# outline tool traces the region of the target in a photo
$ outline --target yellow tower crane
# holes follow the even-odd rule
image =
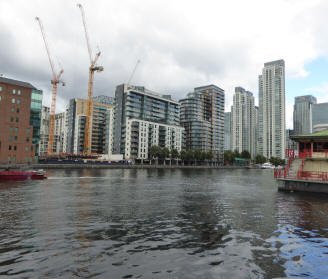
[[[56,74],[53,62],[51,58],[51,57],[48,45],[43,26],[41,19],[38,17],[34,18],[38,21],[42,35],[46,50],[49,61],[51,68],[53,79],[51,80],[52,88],[52,97],[50,115],[49,135],[48,148],[48,153],[49,155],[53,153],[54,130],[55,118],[56,101],[57,89],[57,85],[61,83],[64,87],[65,85],[66,84],[62,81],[60,79],[64,71],[63,69],[60,70],[58,74]]]
[[[84,28],[86,41],[89,55],[90,62],[89,73],[88,89],[87,112],[86,125],[84,139],[84,152],[82,153],[89,154],[91,153],[91,146],[90,142],[91,134],[91,123],[92,109],[93,85],[94,73],[95,71],[100,72],[104,70],[105,69],[101,66],[97,66],[96,64],[98,59],[101,54],[100,50],[96,55],[94,59],[93,60],[92,51],[90,45],[89,39],[86,22],[84,10],[82,5],[81,4],[77,4],[77,5],[80,9],[82,17]]]

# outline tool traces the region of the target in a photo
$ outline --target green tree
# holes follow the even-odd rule
[[[234,152],[231,151],[231,150],[228,150],[224,151],[224,159],[225,163],[230,165],[232,164],[235,157]]]
[[[186,151],[185,150],[181,150],[180,155],[180,157],[183,162],[183,164],[186,160]]]
[[[251,155],[249,151],[247,150],[243,150],[241,154],[240,153],[241,158],[247,159],[251,159]]]
[[[199,150],[195,150],[193,153],[193,157],[195,161],[195,164],[200,161],[201,161],[202,156],[202,152]]]
[[[192,150],[188,150],[187,152],[186,150],[186,161],[190,162],[189,163],[194,160],[194,152]]]
[[[150,156],[152,159],[157,158],[159,157],[161,149],[159,146],[155,145],[153,145],[152,147],[151,145],[150,152]]]
[[[170,156],[170,150],[166,147],[162,147],[164,148],[160,148],[160,151],[159,158],[164,159],[169,158]]]
[[[203,151],[201,153],[201,159],[199,160],[204,161],[208,159],[207,156],[208,158],[208,153]]]
[[[234,159],[236,158],[240,158],[241,155],[240,154],[236,148],[233,153]]]
[[[281,165],[285,165],[285,161],[286,160],[275,157],[271,157],[269,161],[271,161],[269,162],[275,166]]]
[[[174,159],[178,159],[180,155],[178,150],[176,149],[172,149],[171,152],[171,158]]]
[[[258,164],[262,164],[266,162],[267,161],[266,157],[262,156],[264,155],[259,154],[257,155],[256,155],[255,159],[255,163]]]
[[[214,155],[212,151],[208,151],[207,154],[207,159],[209,160],[213,160],[214,156]]]

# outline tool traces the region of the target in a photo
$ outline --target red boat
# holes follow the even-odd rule
[[[0,180],[17,180],[36,179],[43,179],[48,178],[45,176],[45,172],[43,170],[33,171],[16,171],[7,170],[3,171],[0,171]]]

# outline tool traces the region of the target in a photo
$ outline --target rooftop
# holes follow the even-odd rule
[[[5,83],[9,84],[23,87],[27,88],[36,89],[34,86],[29,83],[17,80],[1,77],[0,78],[0,83]]]
[[[317,132],[310,134],[302,135],[298,135],[290,136],[290,138],[297,141],[297,140],[306,139],[318,139],[327,138],[328,140],[328,129],[326,130]]]

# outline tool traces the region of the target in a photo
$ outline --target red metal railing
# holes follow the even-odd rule
[[[287,177],[290,166],[294,158],[295,157],[290,157],[288,161],[288,163],[284,170],[284,178],[286,178]]]
[[[288,158],[295,158],[295,154],[296,156],[295,151],[294,149],[286,149],[285,152],[285,156]]]
[[[328,172],[312,171],[298,171],[297,175],[297,179],[299,180],[312,181],[324,182],[328,182]]]
[[[304,158],[310,158],[312,157],[312,153],[311,150],[306,150],[302,152],[299,152],[299,156],[298,157],[303,159]]]

